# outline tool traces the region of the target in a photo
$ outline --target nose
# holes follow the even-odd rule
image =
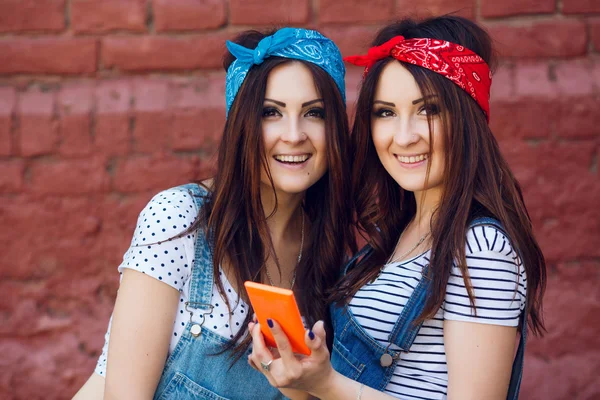
[[[417,132],[417,125],[413,118],[401,118],[398,122],[394,136],[394,143],[402,147],[407,147],[415,143],[419,140],[419,136]]]
[[[281,136],[281,140],[287,143],[294,144],[300,143],[305,140],[307,136],[302,130],[299,117],[290,117],[288,121],[289,121],[288,126]]]

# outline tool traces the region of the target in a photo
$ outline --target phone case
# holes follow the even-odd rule
[[[304,340],[305,330],[295,298],[291,290],[271,286],[249,281],[245,281],[245,286],[255,313],[258,320],[261,326],[261,331],[265,339],[265,343],[269,346],[276,347],[276,344],[267,323],[267,319],[271,319],[275,321],[280,325],[287,336],[291,344],[293,352],[306,355],[310,355],[311,351],[306,345]]]

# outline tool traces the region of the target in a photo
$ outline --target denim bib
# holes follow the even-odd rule
[[[286,399],[280,392],[271,386],[262,374],[251,368],[244,357],[231,366],[231,351],[216,355],[229,340],[213,332],[190,319],[174,350],[168,357],[154,397],[155,400],[177,399],[182,400],[202,399],[221,400]],[[212,246],[208,243],[203,229],[198,229],[195,245],[195,254],[190,287],[190,297],[185,309],[197,316],[201,316],[201,321],[212,312],[211,298],[214,282],[212,256]],[[189,184],[181,187],[191,192],[198,209],[201,209],[207,192],[197,184]]]
[[[390,335],[390,343],[398,346],[401,350],[392,350],[378,342],[366,332],[353,315],[348,305],[338,306],[333,303],[330,307],[334,332],[334,340],[331,359],[334,369],[344,375],[377,390],[382,391],[386,388],[392,377],[400,356],[401,352],[408,352],[420,329],[422,324],[412,324],[424,308],[429,288],[429,282],[426,277],[428,265],[423,270],[422,277],[395,324]],[[522,376],[525,346],[527,336],[526,309],[520,315],[521,337],[513,365],[507,400],[517,400]],[[503,227],[497,220],[490,218],[477,218],[469,226],[491,225],[504,233]],[[344,273],[353,268],[360,257],[367,256],[372,252],[372,248],[367,245],[356,255],[349,262],[344,269]],[[382,360],[387,361],[388,366],[382,366]]]

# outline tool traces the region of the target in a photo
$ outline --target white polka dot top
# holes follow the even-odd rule
[[[194,259],[195,234],[190,234],[170,241],[166,241],[187,229],[198,216],[198,210],[195,202],[190,193],[182,188],[173,188],[157,194],[146,206],[140,214],[130,247],[125,254],[122,262],[118,269],[121,275],[126,267],[146,274],[180,291],[180,299],[169,349],[169,354],[173,351],[190,317],[189,313],[185,311],[185,303],[189,298],[191,271]],[[232,338],[240,329],[246,316],[247,306],[242,300],[238,300],[236,293],[221,270],[219,276],[222,281],[229,302],[232,306],[231,314],[216,285],[213,285],[212,301],[213,311],[206,319],[203,328],[208,329],[228,339]],[[105,377],[112,316],[105,337],[105,342],[95,370],[100,375]],[[202,318],[195,312],[192,321],[200,323]]]

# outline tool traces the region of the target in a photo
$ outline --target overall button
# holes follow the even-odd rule
[[[388,353],[384,353],[380,358],[380,363],[382,367],[387,367],[391,366],[393,361],[393,357],[389,354]]]
[[[191,335],[192,333],[192,336],[196,337],[200,336],[202,330],[200,325],[199,324],[193,324],[190,330]]]

